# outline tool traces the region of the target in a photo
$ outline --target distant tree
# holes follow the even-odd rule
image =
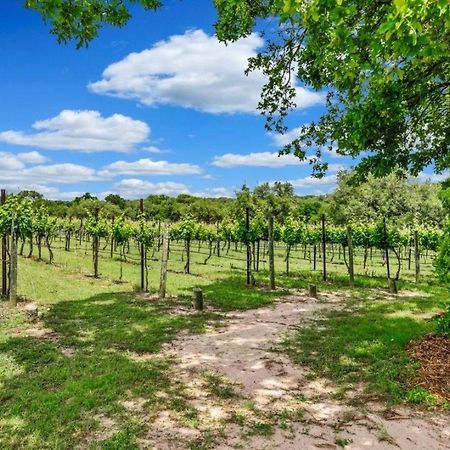
[[[224,210],[220,203],[212,199],[207,199],[199,198],[189,206],[188,211],[193,217],[199,221],[209,223],[216,223],[220,221],[224,218]]]
[[[83,201],[92,200],[98,200],[97,197],[94,196],[88,192],[81,196],[77,197],[74,198],[73,203],[77,204]]]
[[[110,203],[117,206],[122,209],[123,209],[126,207],[127,201],[117,194],[110,194],[105,197],[105,201],[108,203]]]
[[[23,190],[18,193],[18,197],[19,196],[23,198],[26,198],[32,201],[39,200],[43,199],[43,195],[36,191],[32,190]]]
[[[300,201],[298,205],[295,209],[294,214],[300,219],[306,222],[310,222],[312,220],[318,220],[321,213],[324,212],[324,202],[317,199],[312,198],[308,198]]]
[[[430,183],[421,183],[393,174],[380,178],[369,176],[367,181],[357,186],[350,183],[352,174],[344,172],[339,175],[337,188],[330,198],[330,214],[337,223],[345,223],[350,220],[367,221],[377,221],[385,217],[392,222],[396,222],[407,225],[416,225],[420,224],[442,226],[445,218],[445,212],[439,197],[440,185]]]

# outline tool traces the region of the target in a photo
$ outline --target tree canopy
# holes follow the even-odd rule
[[[280,24],[277,36],[270,39],[266,49],[250,61],[250,70],[262,70],[268,77],[259,107],[267,119],[267,128],[281,133],[286,132],[285,118],[295,106],[295,78],[314,90],[326,92],[326,111],[317,122],[304,126],[298,138],[283,148],[284,153],[294,152],[301,159],[307,158],[309,149],[313,148],[316,154],[312,158],[317,173],[322,174],[326,166],[322,158],[323,148],[335,145],[340,154],[356,157],[364,153],[355,176],[363,180],[369,172],[379,176],[401,168],[416,176],[424,167],[434,164],[438,172],[450,166],[450,122],[449,117],[450,95],[450,3],[446,0],[425,1],[421,0],[231,0],[215,0],[220,15],[217,27],[219,39],[230,42],[253,32],[257,18],[280,17]]]
[[[249,62],[249,71],[260,70],[267,74],[267,82],[262,91],[259,108],[266,118],[266,129],[280,133],[287,132],[286,119],[296,106],[296,85],[301,84],[326,95],[326,110],[319,120],[303,126],[298,137],[282,149],[282,153],[293,153],[301,159],[311,159],[316,175],[321,176],[328,166],[321,156],[325,147],[335,147],[340,154],[362,158],[355,173],[356,178],[365,179],[368,173],[380,176],[401,169],[415,176],[430,164],[439,172],[450,166],[450,3],[445,0],[214,0],[219,16],[216,26],[218,38],[226,43],[248,35],[258,28],[259,19],[275,18],[278,23],[277,32],[268,34],[266,48]],[[130,5],[140,3],[145,9],[158,9],[162,3],[158,0],[26,0],[25,5],[40,13],[60,42],[75,40],[78,48],[84,46],[94,39],[103,25],[124,26],[131,16]]]

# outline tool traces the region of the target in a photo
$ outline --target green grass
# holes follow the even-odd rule
[[[344,309],[325,312],[325,316],[298,331],[286,339],[283,346],[297,363],[308,367],[311,371],[311,376],[325,377],[336,382],[341,393],[351,390],[360,383],[365,384],[365,394],[378,396],[393,403],[408,401],[419,403],[434,403],[433,397],[429,393],[419,399],[420,395],[408,385],[417,367],[408,357],[405,348],[408,343],[424,334],[435,330],[436,323],[428,318],[442,310],[448,301],[447,289],[435,287],[422,293],[418,292],[415,296],[397,297],[389,296],[381,292],[356,289],[351,291],[352,297]]]
[[[58,248],[55,242],[55,265],[33,259],[19,258],[19,294],[38,303],[43,316],[39,324],[32,323],[21,311],[10,311],[0,305],[0,449],[70,449],[74,448],[137,449],[143,430],[142,417],[126,409],[123,400],[145,399],[143,414],[149,424],[162,409],[176,411],[195,424],[195,413],[187,405],[183,387],[171,373],[171,360],[151,357],[183,330],[199,334],[212,324],[221,324],[221,310],[244,310],[268,305],[291,290],[303,291],[313,281],[320,291],[346,291],[347,309],[333,312],[310,327],[303,328],[284,345],[296,361],[311,368],[314,374],[333,378],[347,390],[359,380],[367,383],[371,391],[395,400],[427,401],[426,392],[408,389],[405,383],[414,368],[404,350],[404,345],[413,338],[433,329],[434,324],[423,320],[419,314],[439,310],[447,300],[448,292],[431,281],[414,286],[409,273],[399,285],[401,289],[419,288],[424,294],[399,300],[388,298],[383,294],[372,296],[372,288],[385,287],[384,268],[374,263],[374,272],[378,277],[356,276],[356,288],[349,288],[345,266],[341,263],[330,265],[328,282],[322,282],[320,271],[310,272],[310,261],[292,259],[290,277],[284,276],[283,248],[276,248],[277,291],[267,290],[267,262],[262,260],[255,289],[245,287],[245,262],[242,252],[231,249],[227,258],[212,257],[207,265],[203,264],[206,250],[192,251],[191,274],[184,275],[181,248],[173,244],[168,275],[168,301],[154,301],[135,294],[141,268],[134,260],[138,256],[132,247],[129,262],[124,263],[124,282],[118,283],[119,261],[103,252],[100,262],[100,279],[91,278],[92,264],[89,248],[79,247],[68,253]],[[205,379],[210,395],[231,402],[237,395],[232,386],[215,377]],[[186,311],[194,286],[203,288],[206,307],[213,307],[213,312],[180,314],[177,310],[181,307]],[[159,256],[149,262],[149,284],[152,291],[157,289],[159,281]],[[252,428],[251,433],[266,435],[272,432],[272,422],[261,420]],[[213,439],[206,438],[193,444],[191,448],[208,448]],[[32,328],[47,329],[48,333],[40,337],[32,337]],[[102,421],[102,416],[110,419],[109,429]],[[279,417],[280,422],[286,422],[288,417]]]
[[[0,342],[0,354],[6,364],[0,373],[0,448],[39,449],[72,448],[91,432],[102,427],[93,417],[97,414],[113,417],[118,431],[107,440],[102,448],[133,448],[132,420],[121,405],[120,401],[139,397],[147,400],[148,414],[153,414],[177,400],[179,408],[183,409],[184,405],[181,388],[171,376],[169,362],[163,359],[139,358],[142,354],[146,355],[157,352],[163,343],[170,341],[180,329],[200,333],[207,322],[212,318],[211,314],[171,315],[167,306],[134,299],[130,294],[100,294],[84,300],[60,302],[52,306],[44,318],[43,326],[56,333],[47,338],[27,337],[26,328],[32,327],[20,313],[10,314],[9,323],[2,323],[2,338]],[[20,335],[11,335],[11,331],[19,327],[24,332]],[[165,392],[167,400],[161,400],[158,392]]]

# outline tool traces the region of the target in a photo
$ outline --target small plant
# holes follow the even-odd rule
[[[437,320],[437,332],[442,335],[449,336],[450,338],[450,305],[448,305],[446,313]]]

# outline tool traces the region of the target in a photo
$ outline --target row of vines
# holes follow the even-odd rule
[[[54,261],[53,245],[56,240],[64,242],[64,251],[71,251],[72,247],[83,242],[91,246],[94,276],[99,277],[99,253],[109,251],[111,256],[118,254],[120,262],[120,281],[122,278],[122,264],[126,260],[131,245],[137,246],[142,264],[145,268],[145,283],[140,286],[148,289],[147,257],[150,250],[153,257],[160,247],[162,240],[161,224],[150,220],[142,212],[136,221],[130,221],[124,217],[108,218],[97,210],[85,220],[72,218],[63,219],[52,217],[44,207],[36,208],[32,202],[11,194],[0,208],[0,236],[7,242],[6,251],[9,267],[7,279],[11,278],[11,250],[16,248],[19,255],[41,259],[43,249],[47,249],[50,263]],[[293,251],[303,251],[304,257],[314,261],[314,270],[317,259],[325,249],[325,259],[333,260],[336,252],[343,256],[348,268],[349,229],[351,233],[351,247],[360,249],[364,257],[364,267],[373,250],[387,251],[393,254],[398,263],[395,278],[399,277],[402,258],[409,253],[410,261],[412,245],[420,246],[421,252],[436,252],[441,236],[441,230],[430,228],[418,228],[402,229],[382,223],[353,223],[345,227],[327,224],[325,233],[321,225],[307,223],[288,217],[283,224],[275,223],[272,232],[273,241],[284,248],[285,272],[289,274],[289,263]],[[190,273],[190,258],[192,242],[207,246],[204,264],[208,262],[213,255],[226,257],[232,248],[237,250],[243,246],[252,254],[253,269],[258,269],[261,254],[266,254],[269,231],[267,219],[261,215],[254,215],[248,224],[244,219],[240,221],[225,221],[213,225],[201,223],[188,217],[181,221],[170,224],[168,236],[172,246],[181,245],[185,273]],[[5,287],[7,280],[3,280],[3,295]]]

